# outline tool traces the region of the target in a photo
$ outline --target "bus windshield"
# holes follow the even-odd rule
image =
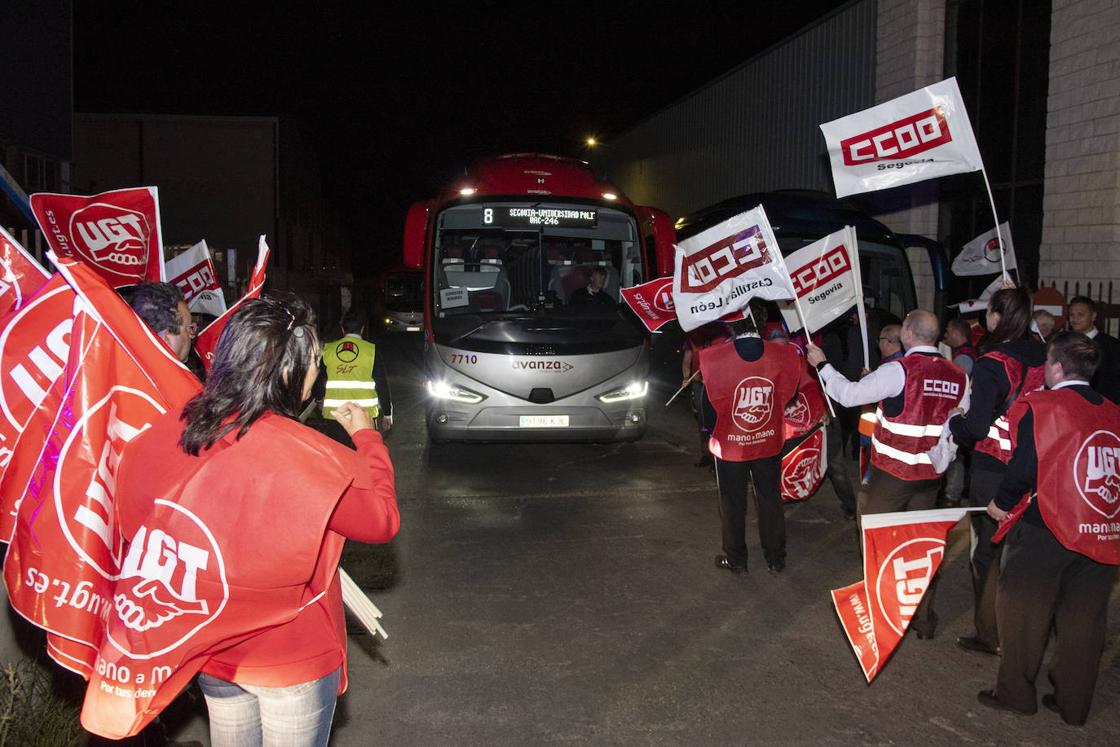
[[[385,307],[387,311],[406,312],[422,310],[423,306],[422,293],[422,277],[420,273],[414,272],[396,273],[387,277],[385,289]]]
[[[464,314],[483,315],[522,314],[543,309],[572,315],[615,316],[620,299],[619,289],[642,283],[643,275],[637,226],[634,219],[621,210],[595,205],[536,202],[489,202],[450,207],[439,216],[436,230],[433,269],[436,318]],[[601,285],[601,291],[588,294],[588,285]]]

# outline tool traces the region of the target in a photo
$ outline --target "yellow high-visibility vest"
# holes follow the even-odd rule
[[[376,345],[355,336],[348,336],[323,345],[322,359],[326,369],[327,379],[322,412],[323,419],[331,419],[334,409],[348,402],[353,402],[361,407],[374,419],[379,415],[379,401],[372,372],[375,361]]]

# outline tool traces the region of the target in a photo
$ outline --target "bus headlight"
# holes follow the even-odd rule
[[[486,397],[462,387],[450,384],[444,381],[438,381],[428,380],[427,385],[428,391],[430,396],[436,399],[445,399],[460,403],[471,404],[476,404],[482,402]]]
[[[648,389],[648,381],[635,381],[625,387],[617,389],[611,391],[597,396],[600,401],[607,404],[640,398],[646,396]]]

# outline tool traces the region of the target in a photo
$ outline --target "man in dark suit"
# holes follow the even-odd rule
[[[996,602],[1002,656],[995,689],[978,692],[980,704],[1027,715],[1037,711],[1036,680],[1053,627],[1057,635],[1048,677],[1055,691],[1042,696],[1042,704],[1072,725],[1084,725],[1089,713],[1106,634],[1108,601],[1120,562],[1120,533],[1115,522],[1105,520],[1120,497],[1120,408],[1088,386],[1100,360],[1100,348],[1081,333],[1062,332],[1050,344],[1045,364],[1046,390],[1034,391],[1015,402],[1008,414],[1015,447],[1003,479],[987,513],[1002,524],[996,538],[1007,532]]]
[[[1096,328],[1097,311],[1097,303],[1085,296],[1077,296],[1069,302],[1069,324],[1072,331],[1082,333],[1096,342],[1101,352],[1100,364],[1091,382],[1093,388],[1115,403],[1120,403],[1120,340]]]

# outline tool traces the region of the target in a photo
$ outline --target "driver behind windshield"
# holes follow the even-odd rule
[[[590,271],[588,285],[572,292],[569,301],[570,306],[581,306],[611,308],[615,307],[615,300],[604,290],[607,274],[601,266],[595,266]]]

